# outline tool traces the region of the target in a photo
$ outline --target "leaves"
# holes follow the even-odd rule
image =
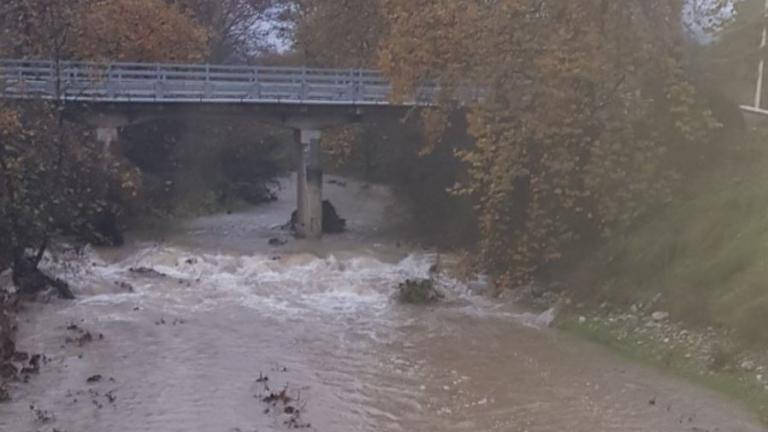
[[[380,0],[389,27],[380,47],[380,65],[391,77],[400,94],[407,94],[427,80],[440,83],[442,91],[460,99],[468,88],[484,88],[485,98],[466,112],[475,146],[458,154],[467,166],[469,181],[454,190],[472,194],[476,202],[482,236],[480,261],[505,284],[524,284],[542,264],[559,259],[566,244],[597,231],[606,234],[635,220],[650,204],[667,196],[678,177],[668,159],[669,150],[707,141],[716,122],[700,104],[693,86],[688,82],[681,62],[683,1],[640,0],[563,2],[532,0],[502,0],[490,2],[471,0]],[[440,135],[433,113],[426,113],[428,135]]]
[[[161,0],[99,0],[86,2],[78,9],[78,18],[75,22],[75,33],[72,44],[75,55],[80,58],[114,61],[166,61],[189,62],[202,61],[207,53],[208,32],[180,9]]]

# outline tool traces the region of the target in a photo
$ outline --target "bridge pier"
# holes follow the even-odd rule
[[[302,128],[296,130],[295,134],[297,139],[298,148],[297,181],[297,217],[296,232],[299,237],[311,239],[318,239],[322,237],[322,194],[323,174],[320,143],[321,133],[320,129]]]
[[[113,145],[118,142],[118,131],[117,127],[96,127],[96,138],[98,142],[102,144],[103,157],[108,158],[111,154]]]

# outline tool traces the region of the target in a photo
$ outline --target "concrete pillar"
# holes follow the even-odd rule
[[[319,239],[322,235],[322,191],[323,175],[320,144],[321,131],[316,129],[300,129],[297,134],[300,145],[297,180],[298,222],[296,227],[298,236],[311,239]]]
[[[102,155],[104,163],[107,168],[110,162],[113,158],[113,153],[117,150],[114,148],[118,141],[118,131],[117,127],[98,127],[96,131],[96,138],[102,145]]]

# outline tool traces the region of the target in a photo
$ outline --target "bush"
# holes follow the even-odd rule
[[[421,279],[413,280],[409,279],[399,285],[398,296],[397,298],[400,302],[406,304],[428,304],[436,302],[445,297],[444,295],[436,289],[434,281],[431,279]]]

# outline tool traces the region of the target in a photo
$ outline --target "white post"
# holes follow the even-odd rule
[[[758,67],[758,75],[755,96],[754,105],[755,109],[761,109],[762,101],[762,92],[764,76],[764,72],[766,59],[765,54],[766,46],[768,43],[768,21],[766,21],[768,14],[768,0],[766,0],[765,8],[763,14],[763,19],[764,23],[761,40],[760,49],[760,61]]]

